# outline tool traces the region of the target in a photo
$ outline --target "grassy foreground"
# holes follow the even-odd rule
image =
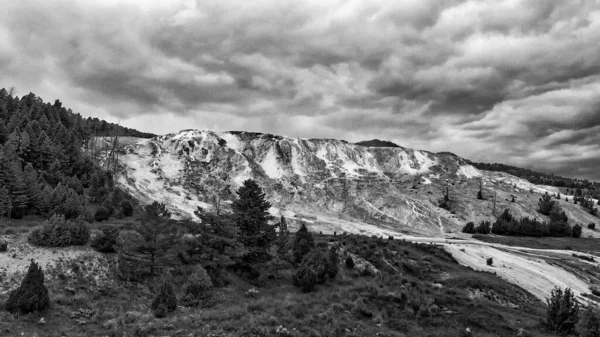
[[[338,236],[314,235],[318,245],[339,244],[342,262],[336,279],[318,287],[314,293],[303,293],[292,285],[293,268],[289,267],[280,271],[280,278],[267,279],[261,287],[256,287],[231,273],[226,277],[227,285],[214,289],[214,305],[207,308],[179,308],[164,319],[155,318],[149,308],[157,281],[130,283],[118,280],[115,271],[116,255],[104,255],[92,251],[84,258],[63,262],[58,267],[45,270],[52,306],[45,314],[15,317],[4,311],[0,312],[0,336],[472,336],[549,335],[538,326],[545,310],[545,305],[521,289],[503,281],[492,274],[473,271],[457,264],[451,256],[439,247],[351,235]],[[178,296],[187,276],[184,269],[170,274]],[[345,268],[344,261],[347,256],[353,257],[355,268]],[[6,301],[7,292],[0,295],[0,305]],[[9,241],[14,241],[21,233],[7,237]]]

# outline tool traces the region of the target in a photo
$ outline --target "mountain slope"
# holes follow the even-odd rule
[[[458,232],[465,222],[492,218],[494,211],[490,196],[496,191],[497,196],[496,213],[508,207],[515,214],[544,218],[535,211],[538,193],[555,192],[557,188],[533,185],[525,180],[504,173],[479,170],[468,164],[466,160],[450,153],[433,153],[399,147],[367,147],[336,140],[290,138],[266,134],[242,132],[218,132],[194,130],[185,130],[178,133],[163,135],[129,146],[120,157],[122,169],[117,182],[142,200],[156,200],[171,205],[173,212],[183,217],[194,217],[193,212],[197,206],[208,208],[214,207],[217,193],[227,209],[236,189],[248,178],[256,179],[265,190],[273,207],[271,211],[275,215],[283,214],[292,220],[292,227],[300,221],[306,222],[316,230],[327,232],[347,232],[382,235],[412,235],[443,236],[451,232]],[[453,203],[451,212],[436,206],[446,187],[450,192]],[[576,207],[566,208],[578,222],[588,223],[592,220]],[[487,200],[474,199],[482,179]],[[512,196],[516,197],[517,203],[510,202]]]

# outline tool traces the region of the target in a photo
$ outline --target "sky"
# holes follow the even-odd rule
[[[336,138],[353,142],[375,138],[389,140],[402,146],[438,152],[446,150],[475,161],[503,163],[565,175],[600,180],[600,1],[551,1],[333,0],[270,0],[128,1],[22,0],[3,3],[0,13],[0,87],[15,86],[19,96],[32,92],[48,102],[58,98],[71,110],[152,133],[162,134],[192,128],[220,131],[243,130],[306,138]]]

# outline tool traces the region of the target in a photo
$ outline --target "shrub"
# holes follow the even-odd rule
[[[134,208],[131,202],[127,200],[126,200],[121,203],[121,209],[124,216],[127,217],[132,216]]]
[[[119,231],[117,228],[105,226],[101,229],[101,233],[93,237],[90,244],[92,248],[100,252],[107,253],[115,253],[116,249],[117,240],[119,235]]]
[[[489,234],[491,230],[491,223],[488,221],[481,221],[479,225],[475,228],[475,232],[482,234]]]
[[[575,238],[580,238],[582,233],[582,226],[580,224],[576,224],[572,229],[572,237]]]
[[[41,246],[52,247],[75,246],[87,244],[90,235],[89,228],[82,222],[78,220],[74,221],[66,220],[63,215],[54,214],[43,227],[37,228],[31,232],[28,238],[28,242],[34,245]]]
[[[492,266],[493,264],[493,258],[487,258],[486,263],[488,266]]]
[[[600,337],[600,310],[593,305],[589,305],[586,309],[582,311],[581,317],[577,326],[577,332],[580,337]]]
[[[49,298],[48,291],[44,283],[44,274],[42,269],[32,259],[28,271],[19,288],[11,292],[5,306],[6,310],[14,314],[26,314],[36,312],[41,312],[47,309],[50,303]]]
[[[561,334],[571,334],[575,332],[575,327],[579,320],[579,305],[573,293],[570,288],[566,288],[564,291],[559,288],[554,288],[551,293],[550,299],[547,300],[547,312],[546,314],[545,325],[547,329],[553,332]]]
[[[151,304],[151,308],[154,313],[155,317],[160,318],[165,317],[167,313],[175,311],[177,307],[177,299],[171,284],[168,281],[164,280],[160,284],[158,293],[154,299]]]
[[[467,233],[472,234],[476,233],[475,230],[475,224],[473,222],[469,222],[463,227],[462,231],[463,233]]]
[[[0,240],[0,252],[6,252],[8,248],[8,243],[6,241],[2,240]]]
[[[329,255],[328,259],[329,263],[328,270],[328,277],[331,279],[335,279],[338,273],[339,259],[338,250],[336,246],[329,248]]]
[[[208,306],[211,298],[211,294],[210,292],[213,287],[212,281],[207,272],[203,267],[199,266],[198,270],[193,273],[188,279],[183,288],[183,292],[182,305],[187,306]]]
[[[595,223],[591,223],[587,225],[588,229],[595,230]]]
[[[315,246],[314,241],[312,235],[308,230],[305,224],[302,224],[298,231],[295,233],[292,251],[293,253],[295,263],[300,263],[303,259]]]
[[[348,256],[345,261],[345,265],[347,269],[353,269],[355,265],[355,264],[352,257],[350,256]]]
[[[94,220],[98,222],[101,222],[109,219],[110,214],[108,209],[104,207],[101,206],[97,208],[94,214]]]
[[[315,288],[317,284],[322,284],[326,282],[329,276],[328,272],[330,268],[330,264],[328,259],[322,250],[317,249],[305,256],[301,264],[298,268],[293,278],[294,285],[302,288],[303,292],[310,292]]]

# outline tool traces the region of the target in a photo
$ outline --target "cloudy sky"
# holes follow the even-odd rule
[[[551,1],[329,0],[235,0],[161,1],[149,6],[146,0],[128,1],[22,0],[3,3],[0,13],[0,87],[16,86],[19,95],[33,92],[49,102],[59,98],[64,105],[85,116],[95,116],[145,131],[161,134],[188,128],[259,131],[299,137],[325,137],[356,141],[375,138],[390,140],[404,146],[435,151],[450,151],[475,161],[500,162],[573,176],[600,179],[600,1]]]

